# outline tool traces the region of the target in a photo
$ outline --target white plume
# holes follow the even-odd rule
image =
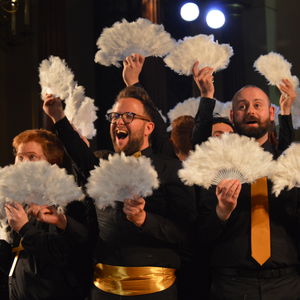
[[[41,63],[39,67],[39,75],[42,92],[41,91],[42,96],[46,94],[52,94],[62,99],[65,99],[70,96],[75,86],[74,75],[71,71],[66,64],[65,60],[59,58],[55,56],[51,56],[47,59],[44,59]]]
[[[232,103],[231,101],[225,102],[223,102],[216,100],[215,108],[214,109],[213,114],[221,117],[230,119],[230,112],[232,109]]]
[[[163,113],[161,110],[158,110],[159,113],[165,124],[166,122],[167,124],[167,118]]]
[[[40,161],[36,162],[24,162],[8,166],[3,168],[0,173],[0,202],[2,207],[6,201],[16,201],[23,204],[26,203],[28,204],[32,202],[41,205],[55,205],[63,207],[73,200],[80,199],[83,195],[80,188],[75,183],[73,176],[67,175],[65,169],[61,169],[56,165],[51,165],[46,161]]]
[[[90,139],[96,135],[96,130],[94,126],[94,122],[97,118],[96,112],[98,109],[94,104],[94,100],[90,98],[85,96],[84,88],[81,86],[76,86],[71,96],[65,101],[66,105],[65,110],[65,114],[70,122],[71,122],[80,133],[81,135],[86,137]]]
[[[107,66],[113,65],[117,67],[121,66],[119,62],[124,60],[128,56],[134,53],[139,53],[145,57],[152,56],[156,56],[160,57],[164,56],[172,50],[175,46],[176,42],[171,38],[170,34],[165,31],[163,25],[152,24],[148,19],[139,18],[134,22],[129,22],[124,19],[120,22],[116,22],[109,28],[104,29],[97,41],[97,45],[100,50],[95,54],[95,62]]]
[[[192,68],[195,62],[199,60],[199,69],[206,67],[210,67],[214,69],[214,72],[224,69],[228,66],[230,58],[233,54],[233,48],[228,44],[220,44],[216,41],[214,41],[214,35],[207,35],[201,34],[193,37],[186,37],[182,40],[178,40],[177,46],[164,60],[167,66],[179,74],[188,75],[192,75]]]
[[[277,86],[280,84],[283,79],[289,79],[292,83],[295,88],[299,85],[299,81],[297,77],[291,75],[291,69],[292,65],[280,54],[273,52],[271,52],[266,55],[262,55],[258,57],[258,58],[254,63],[254,68],[262,75],[267,79],[269,84]]]
[[[94,122],[97,118],[96,112],[97,108],[94,104],[94,100],[85,96],[85,90],[83,86],[78,86],[74,80],[74,75],[67,65],[65,61],[55,56],[51,56],[47,59],[43,60],[39,69],[40,83],[42,91],[42,96],[46,93],[54,95],[65,101],[65,114],[69,120],[84,137],[91,138],[96,135],[96,130],[94,126]]]
[[[4,240],[8,243],[11,244],[13,240],[12,233],[12,231],[10,227],[7,222],[6,218],[2,219],[0,219],[0,240]]]
[[[187,159],[183,163],[183,169],[179,170],[179,176],[183,182],[189,185],[196,184],[208,188],[212,185],[217,185],[222,179],[239,179],[243,183],[250,183],[259,178],[270,175],[272,167],[272,155],[264,151],[256,141],[245,136],[240,136],[236,134],[225,134],[219,137],[210,137],[208,141],[196,146],[195,151],[192,151]]]
[[[294,129],[299,129],[300,127],[300,88],[297,88],[296,91],[296,98],[294,102],[292,107],[292,111],[293,125]]]
[[[117,153],[109,156],[108,160],[104,160],[100,159],[100,166],[93,170],[88,180],[87,189],[88,194],[95,200],[96,205],[99,209],[103,209],[108,206],[114,206],[116,201],[123,201],[126,199],[131,199],[137,196],[145,197],[151,195],[154,189],[158,188],[159,184],[157,173],[151,164],[151,159],[142,156],[138,158],[131,156],[125,156],[124,153],[118,154]]]
[[[285,187],[289,190],[295,187],[300,187],[300,143],[292,143],[290,147],[277,159],[274,169],[274,174],[270,178],[273,183],[273,187],[272,191],[277,197]]]

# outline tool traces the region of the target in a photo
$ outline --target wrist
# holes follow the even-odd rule
[[[229,211],[221,208],[220,207],[218,204],[216,208],[216,213],[218,217],[221,221],[225,221],[228,220],[232,212],[233,211]]]
[[[65,229],[67,225],[67,219],[65,215],[63,214],[61,214],[58,219],[55,225],[57,227],[60,229],[65,230]]]

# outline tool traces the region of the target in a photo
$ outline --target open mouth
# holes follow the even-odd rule
[[[118,139],[124,139],[128,136],[128,132],[124,130],[116,130],[116,135]]]

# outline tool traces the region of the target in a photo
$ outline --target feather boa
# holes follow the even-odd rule
[[[275,52],[271,52],[266,55],[261,55],[254,63],[254,68],[262,75],[267,79],[269,84],[277,86],[281,83],[282,79],[288,79],[291,81],[295,88],[299,85],[299,81],[296,76],[292,76],[290,71],[292,66],[283,56]]]
[[[233,50],[231,46],[227,44],[220,44],[214,41],[214,35],[205,35],[201,34],[193,37],[186,37],[182,40],[178,40],[177,46],[164,60],[167,66],[179,74],[190,75],[192,74],[192,68],[195,62],[199,60],[199,70],[207,66],[213,68],[215,72],[224,69],[228,66],[230,58],[233,54]]]
[[[96,205],[99,209],[103,209],[108,206],[114,206],[116,201],[123,201],[126,199],[131,199],[136,196],[145,197],[151,195],[154,189],[158,188],[159,184],[157,173],[151,164],[151,159],[142,156],[138,158],[131,156],[125,156],[124,153],[118,154],[117,153],[109,156],[108,160],[104,160],[100,159],[100,167],[98,167],[92,171],[87,184],[87,192],[95,201]]]
[[[145,57],[152,56],[156,56],[160,57],[164,56],[172,50],[176,43],[171,37],[170,34],[165,31],[163,25],[152,24],[148,19],[139,18],[134,22],[129,22],[124,19],[120,22],[116,22],[109,28],[105,28],[98,39],[97,45],[100,50],[95,54],[95,62],[107,66],[113,65],[117,67],[121,66],[119,62],[124,60],[128,56],[134,53],[139,53]]]
[[[97,118],[96,112],[98,109],[94,104],[94,100],[85,96],[85,92],[84,87],[78,86],[74,80],[74,75],[67,65],[65,61],[55,56],[50,56],[49,58],[42,61],[39,69],[40,83],[42,91],[42,96],[46,93],[55,95],[66,102],[65,110],[65,114],[69,120],[76,128],[80,133],[82,135],[90,139],[96,135],[96,130],[94,126],[94,122]]]
[[[64,99],[68,98],[71,94],[75,86],[74,75],[71,71],[66,64],[65,60],[63,60],[58,57],[54,56],[50,56],[49,58],[42,61],[39,67],[39,73],[40,83],[42,91],[42,96],[46,94],[52,94],[59,98]]]
[[[272,191],[277,197],[285,187],[289,190],[295,187],[300,187],[300,143],[293,143],[277,160],[275,166],[274,174],[270,178],[273,183],[273,187]]]
[[[37,162],[25,162],[5,167],[0,171],[0,201],[2,208],[6,201],[16,201],[22,204],[26,203],[28,204],[33,202],[39,205],[56,205],[61,207],[65,207],[70,202],[77,199],[80,199],[83,195],[80,188],[75,183],[73,176],[67,175],[65,170],[60,168],[56,165],[51,165],[45,161],[39,161]]]
[[[179,176],[183,182],[189,185],[196,184],[208,188],[212,185],[217,185],[222,179],[239,179],[243,183],[250,183],[261,177],[268,176],[271,171],[273,161],[270,153],[264,151],[255,140],[244,136],[240,136],[236,134],[224,134],[220,137],[212,137],[206,142],[196,146],[195,151],[192,151],[186,161],[183,162],[183,169],[179,170]]]

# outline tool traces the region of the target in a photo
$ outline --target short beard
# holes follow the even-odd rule
[[[135,153],[136,152],[140,151],[141,148],[143,144],[143,138],[136,138],[132,137],[134,138],[129,138],[129,140],[126,146],[121,151],[118,147],[115,142],[115,138],[112,139],[115,152],[120,153],[120,152],[124,152],[126,156],[129,156]]]
[[[271,124],[270,120],[268,120],[263,123],[258,123],[259,126],[256,128],[251,127],[247,127],[247,128],[238,123],[234,122],[235,130],[238,134],[247,136],[248,137],[258,139],[262,137],[267,133],[268,133],[270,128],[271,128]]]

